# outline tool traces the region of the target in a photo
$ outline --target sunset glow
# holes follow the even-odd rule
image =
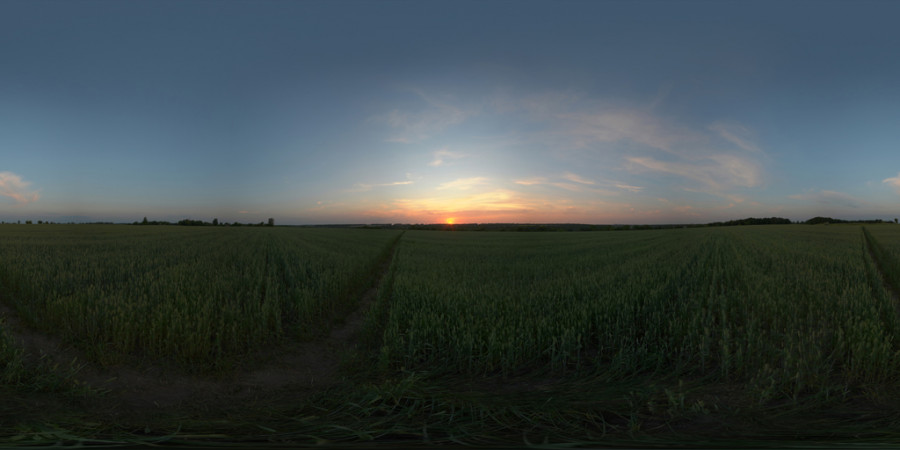
[[[0,91],[0,220],[113,221],[201,219],[258,223],[273,216],[277,224],[555,222],[600,223],[692,223],[776,215],[802,221],[814,216],[894,219],[900,203],[900,127],[900,59],[894,57],[900,38],[891,19],[900,13],[900,3],[886,2],[630,2],[517,2],[514,17],[505,2],[215,2],[55,2],[48,16],[44,2],[3,2],[0,6],[2,41],[17,43],[0,49],[4,70]]]

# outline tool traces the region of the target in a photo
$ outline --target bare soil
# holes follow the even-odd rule
[[[39,332],[27,326],[13,309],[0,301],[0,317],[4,318],[7,332],[25,351],[26,364],[34,366],[48,363],[62,367],[80,366],[75,378],[102,394],[82,401],[79,407],[87,415],[128,422],[167,413],[185,413],[239,408],[243,405],[251,405],[274,401],[299,403],[310,394],[329,387],[341,379],[340,368],[342,357],[355,348],[367,312],[375,302],[378,285],[390,267],[397,242],[381,265],[371,286],[362,295],[355,310],[334,326],[326,337],[309,342],[289,342],[282,345],[261,350],[256,360],[261,362],[253,367],[239,369],[226,375],[210,376],[195,375],[169,366],[144,363],[136,365],[122,364],[103,366],[94,363],[80,350],[53,336]]]

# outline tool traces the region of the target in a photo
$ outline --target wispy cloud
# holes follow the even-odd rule
[[[835,191],[825,190],[815,191],[800,194],[790,195],[788,198],[823,204],[848,207],[854,209],[870,205],[870,202],[860,199],[848,194]]]
[[[883,180],[883,183],[885,183],[891,186],[896,190],[899,195],[900,193],[900,173],[895,177],[887,178]]]
[[[488,183],[489,179],[485,177],[472,177],[468,178],[463,178],[441,184],[435,189],[442,190],[449,189],[468,190],[474,187],[484,185]]]
[[[357,183],[350,191],[353,192],[362,192],[372,190],[373,188],[397,186],[410,185],[415,182],[408,180],[406,181],[399,181],[386,183],[372,184]]]
[[[616,195],[619,193],[606,188],[615,188],[636,193],[642,191],[642,187],[629,185],[615,181],[595,181],[570,172],[566,172],[556,178],[540,177],[536,177],[514,180],[515,184],[526,186],[541,186],[539,185],[551,186],[575,192],[590,192],[603,195]]]
[[[38,192],[30,190],[31,183],[25,181],[17,174],[5,171],[0,173],[0,196],[10,197],[19,204],[26,204],[37,200],[41,197]]]
[[[564,157],[583,161],[587,158],[603,158],[607,168],[625,169],[633,173],[666,173],[687,178],[697,184],[686,186],[686,190],[708,192],[725,198],[738,199],[729,189],[761,186],[764,175],[764,162],[768,160],[765,151],[756,143],[754,130],[736,122],[718,121],[706,126],[688,125],[656,112],[657,100],[648,107],[598,102],[581,93],[570,91],[544,93],[519,99],[518,111],[525,112],[534,124],[533,140],[543,142],[550,148],[581,150],[575,153],[566,150]],[[580,175],[567,173],[562,176],[562,181],[569,184],[586,185],[583,181],[593,181],[598,188],[603,186],[634,193],[643,191],[642,183],[627,183],[585,178]],[[519,184],[554,184],[552,179],[539,183],[533,179],[515,181]],[[662,87],[658,98],[665,98],[672,86]],[[514,103],[507,98],[504,103],[506,112]],[[620,162],[625,162],[623,166],[615,167]]]
[[[722,122],[716,122],[709,127],[710,130],[718,134],[726,140],[736,145],[740,148],[746,151],[756,153],[762,153],[762,150],[750,139],[752,134],[750,130],[742,125]]]
[[[448,150],[445,148],[433,152],[433,160],[427,165],[435,167],[441,166],[447,163],[449,160],[462,158],[466,156],[465,154]]]
[[[374,117],[370,120],[385,123],[396,131],[388,138],[388,142],[412,143],[421,142],[451,126],[464,122],[468,117],[477,114],[477,110],[466,109],[455,105],[448,101],[440,99],[427,93],[421,89],[410,89],[427,105],[422,109],[415,111],[403,111],[395,109],[386,114]]]
[[[648,171],[666,173],[686,178],[701,184],[704,189],[687,189],[700,191],[725,197],[724,190],[736,187],[754,187],[761,184],[762,174],[760,166],[752,160],[728,154],[716,154],[698,161],[682,162],[661,161],[650,157],[629,157],[625,159],[631,164],[630,169],[635,172]]]
[[[623,141],[629,141],[669,152],[673,152],[677,143],[698,139],[695,135],[686,130],[679,129],[662,121],[653,115],[642,111],[622,109],[622,110],[569,112],[557,114],[557,118],[563,122],[563,133],[571,139],[579,147],[585,147],[597,143],[607,143]]]
[[[631,192],[636,193],[643,191],[644,189],[643,187],[630,185],[622,183],[616,182],[614,182],[614,186],[619,189]]]
[[[615,106],[589,100],[585,94],[571,91],[544,93],[528,96],[518,101],[519,110],[527,113],[531,120],[543,125],[536,133],[538,138],[551,141],[556,145],[560,144],[577,148],[589,148],[599,144],[627,141],[666,151],[672,151],[678,143],[698,141],[702,136],[685,128],[664,120],[647,108],[631,108],[619,105]]]
[[[531,177],[531,178],[516,180],[513,182],[516,184],[528,186],[533,185],[539,185],[548,183],[548,179],[544,177]]]
[[[595,182],[582,177],[578,175],[573,173],[567,172],[561,177],[570,181],[581,184],[590,185],[594,185]]]

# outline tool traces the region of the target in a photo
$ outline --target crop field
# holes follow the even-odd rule
[[[528,441],[527,433],[552,443],[686,442],[739,436],[758,444],[760,439],[859,439],[859,435],[897,443],[900,418],[900,305],[891,282],[900,276],[900,225],[777,225],[620,231],[527,233],[357,229],[94,226],[0,226],[0,300],[30,329],[55,338],[89,354],[91,366],[158,363],[168,371],[206,374],[212,377],[248,369],[237,362],[262,350],[305,341],[342,367],[316,388],[303,379],[273,393],[277,399],[261,407],[224,408],[239,397],[211,400],[201,412],[177,404],[156,426],[170,431],[216,432],[217,439],[245,441],[326,442],[385,441],[491,444]],[[53,377],[27,360],[8,326],[0,337],[0,391],[26,398],[33,391],[80,396],[115,397],[116,392],[97,393],[82,384],[76,395],[65,381],[79,378],[75,368]],[[228,410],[218,417],[208,411],[217,407]]]
[[[0,246],[0,282],[10,304],[31,326],[77,344],[101,360],[115,360],[127,355],[169,359],[198,368],[213,366],[287,337],[311,337],[354,306],[358,293],[369,279],[379,257],[400,233],[388,230],[342,230],[310,229],[299,233],[280,228],[226,229],[222,228],[79,226],[42,227],[5,226]]]
[[[408,232],[397,255],[389,319],[385,331],[383,357],[398,366],[451,370],[470,374],[515,373],[532,370],[602,372],[619,379],[647,371],[688,375],[713,374],[720,378],[751,382],[764,396],[792,395],[838,383],[887,381],[900,376],[900,359],[895,345],[900,324],[889,295],[882,287],[863,250],[865,245],[858,227],[811,228],[775,227],[662,230],[637,233],[545,234],[524,241],[516,234],[503,235]]]

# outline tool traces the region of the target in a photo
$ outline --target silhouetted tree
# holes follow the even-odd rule
[[[843,221],[827,217],[817,216],[806,221],[806,224],[821,224],[836,223],[840,223]]]
[[[212,223],[214,227],[219,225],[218,219],[216,218],[214,218]]]
[[[776,217],[764,218],[752,218],[748,218],[737,220],[733,220],[725,222],[715,222],[707,224],[709,226],[727,226],[750,225],[773,225],[777,224],[781,225],[786,224],[791,224],[790,219]]]

